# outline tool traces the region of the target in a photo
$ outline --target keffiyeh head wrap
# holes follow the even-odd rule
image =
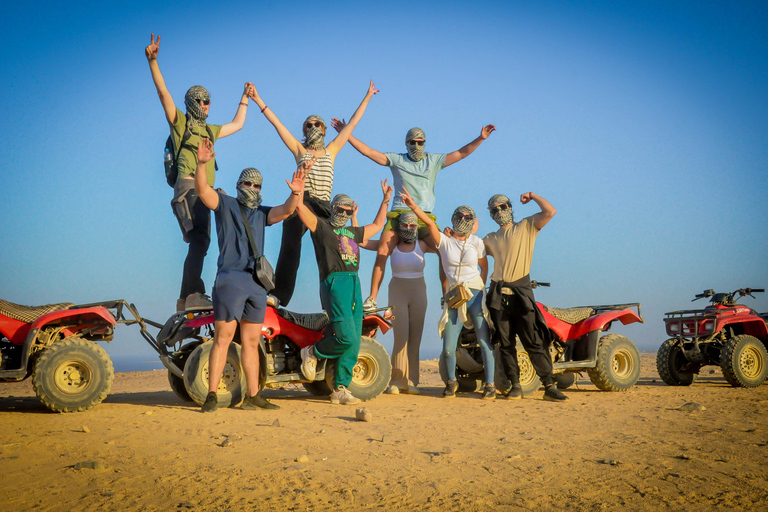
[[[332,227],[337,228],[344,226],[350,218],[354,207],[354,203],[350,197],[344,194],[337,194],[333,199],[331,203],[332,211],[330,221]],[[338,213],[336,208],[340,206],[349,209],[349,213]]]
[[[410,211],[406,211],[399,216],[398,221],[398,235],[401,241],[408,243],[412,243],[416,241],[418,236],[418,218],[414,212]],[[416,225],[416,227],[412,228],[405,227],[410,224],[411,225]]]
[[[323,127],[327,126],[323,119],[319,116],[315,115],[310,115],[304,122],[304,131],[305,135],[304,146],[309,149],[321,149],[325,147],[323,130],[319,127],[315,126],[308,126],[307,123],[313,121],[322,123]]]
[[[471,231],[474,225],[475,217],[475,212],[471,207],[464,205],[456,208],[453,213],[452,218],[453,230],[456,235],[461,236],[467,236]]]
[[[250,186],[246,186],[241,183],[248,182],[261,186],[262,184],[262,175],[256,168],[246,168],[241,173],[237,183],[237,201],[244,206],[248,208],[255,209],[261,205],[262,199],[261,190]]]
[[[502,204],[507,204],[508,208],[505,210],[499,210],[495,212],[491,212],[492,219],[501,227],[507,226],[513,222],[513,212],[510,199],[506,195],[500,194],[495,194],[488,200],[488,207],[489,211],[497,205]]]
[[[424,145],[411,145],[410,141],[414,139],[421,139],[426,142],[425,132],[420,128],[414,127],[407,132],[405,142],[409,157],[414,161],[419,162],[424,156]]]
[[[207,117],[208,115],[200,104],[200,100],[205,100],[210,101],[210,96],[208,92],[203,86],[195,85],[188,90],[185,96],[185,104],[187,111],[188,123],[199,126],[205,126]]]

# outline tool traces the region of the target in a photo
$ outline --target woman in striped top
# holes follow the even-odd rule
[[[372,96],[378,92],[371,80],[366,95],[348,123],[332,142],[325,146],[326,124],[320,116],[312,115],[305,120],[302,127],[304,139],[301,143],[292,135],[260,97],[255,87],[251,87],[249,96],[258,106],[267,119],[275,128],[281,139],[294,156],[297,165],[309,160],[316,160],[306,180],[304,198],[304,204],[317,216],[328,219],[331,213],[330,202],[332,191],[335,156],[346,143],[354,128],[361,118]],[[287,305],[293,294],[301,253],[301,241],[307,229],[295,213],[283,222],[283,228],[281,248],[275,272],[276,286],[272,293],[282,305]]]

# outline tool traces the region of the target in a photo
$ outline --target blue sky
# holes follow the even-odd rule
[[[159,64],[178,106],[190,85],[203,84],[213,95],[209,121],[220,125],[232,120],[245,81],[252,81],[267,104],[297,137],[306,115],[350,118],[372,78],[381,92],[373,98],[354,134],[377,150],[403,152],[405,131],[418,125],[427,133],[427,152],[452,152],[476,137],[484,124],[493,123],[498,129],[472,156],[439,173],[437,188],[437,221],[445,226],[455,206],[469,204],[480,214],[480,236],[495,228],[484,206],[494,192],[514,197],[531,190],[548,199],[559,211],[537,240],[531,277],[552,282],[552,288],[536,292],[538,300],[554,307],[641,301],[646,323],[618,329],[645,350],[655,350],[664,339],[663,312],[687,307],[694,294],[708,288],[768,287],[768,194],[765,183],[768,164],[768,4],[761,2],[327,2],[127,3],[107,2],[35,3],[22,1],[6,6],[1,27],[5,133],[0,188],[0,297],[17,303],[88,302],[125,297],[147,317],[162,322],[174,309],[186,249],[170,209],[171,190],[164,182],[161,153],[168,131],[143,52],[152,32],[162,35]],[[280,204],[289,192],[284,182],[293,168],[293,159],[269,123],[252,104],[244,129],[216,144],[220,168],[216,185],[232,193],[239,171],[252,165],[263,172],[265,204]],[[391,175],[347,145],[337,157],[334,193],[345,192],[361,203],[361,220],[373,219],[380,196],[379,181]],[[307,312],[319,309],[316,263],[306,236],[298,291],[290,308]],[[441,345],[435,328],[440,308],[436,257],[427,266],[430,303],[421,354],[434,357]],[[108,349],[116,361],[156,359],[135,328],[123,326]],[[266,255],[274,264],[279,248],[280,226],[268,229]],[[209,290],[214,280],[217,246],[213,241],[204,274]],[[374,255],[366,253],[360,270],[365,296]],[[768,295],[743,301],[761,312],[768,310]],[[515,205],[516,218],[535,214],[535,205]],[[386,303],[386,280],[379,302]],[[391,333],[381,339],[391,349]]]

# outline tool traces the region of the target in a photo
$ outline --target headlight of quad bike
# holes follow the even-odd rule
[[[714,320],[705,320],[702,325],[701,334],[709,334],[713,332],[714,332],[715,322]]]
[[[678,322],[673,322],[675,323],[669,322],[671,323],[667,323],[667,330],[668,334],[672,335],[676,335],[680,333],[680,323]]]

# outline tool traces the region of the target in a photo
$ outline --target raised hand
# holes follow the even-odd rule
[[[393,187],[388,185],[387,184],[387,179],[381,182],[381,183],[383,194],[383,201],[387,201],[388,202],[391,197],[393,191]]]
[[[254,84],[248,82],[249,87],[247,91],[249,98],[255,101],[258,96],[258,94]]]
[[[250,82],[246,82],[244,86],[244,90],[243,95],[246,96],[251,97],[251,91],[255,92],[255,88],[253,84]]]
[[[371,79],[367,94],[369,97],[379,92],[379,90],[377,89],[375,89],[375,85]]]
[[[532,191],[527,193],[521,194],[520,199],[520,200],[522,204],[526,204],[532,200],[532,195],[533,195]]]
[[[340,120],[336,118],[332,118],[331,120],[332,122],[332,126],[336,131],[340,133],[346,125],[347,124],[345,120],[344,119]]]
[[[304,192],[305,179],[307,174],[307,170],[313,166],[315,158],[310,163],[309,167],[306,166],[307,162],[303,164],[294,172],[292,177],[292,181],[285,180],[293,194],[298,195]]]
[[[151,35],[151,44],[145,48],[145,55],[149,61],[157,59],[159,51],[160,36],[158,35],[156,41],[153,32]]]
[[[407,206],[412,209],[415,205],[415,203],[413,199],[405,188],[404,186],[403,188],[403,192],[399,195],[401,199],[406,205]]]
[[[202,141],[198,143],[198,150],[197,154],[199,163],[207,163],[215,157],[216,153],[212,152],[213,147],[213,143],[208,139],[202,139]]]
[[[483,140],[487,139],[490,135],[492,132],[496,130],[494,125],[493,124],[489,124],[489,125],[483,127],[481,131],[481,136]]]

